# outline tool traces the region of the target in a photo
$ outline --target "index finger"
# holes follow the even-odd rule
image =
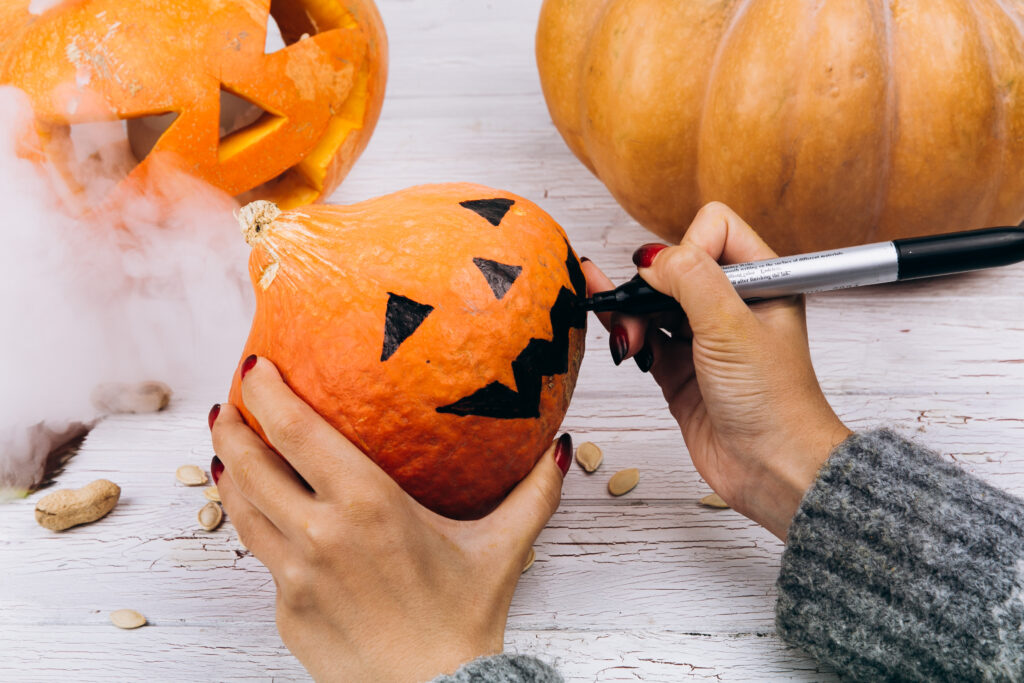
[[[259,358],[245,374],[241,384],[242,395],[246,407],[257,420],[271,446],[280,453],[317,493],[330,496],[344,487],[387,484],[393,481],[376,464],[291,390],[283,380],[275,365],[266,358]]]

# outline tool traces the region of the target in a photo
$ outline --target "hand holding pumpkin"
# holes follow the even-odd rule
[[[803,297],[767,301],[751,306],[744,303],[718,265],[772,258],[777,255],[728,207],[713,202],[699,212],[678,247],[642,247],[634,257],[642,277],[655,288],[677,298],[688,317],[670,336],[649,320],[611,315],[601,319],[625,348],[624,358],[646,349],[654,356],[650,369],[679,425],[695,466],[705,480],[728,504],[783,539],[800,501],[831,449],[850,434],[829,406],[817,382],[809,354]],[[589,293],[611,289],[611,283],[591,262],[584,265]]]
[[[214,448],[224,466],[217,483],[224,503],[245,545],[271,570],[277,589],[277,622],[283,641],[317,680],[421,681],[454,670],[469,659],[502,651],[505,624],[512,595],[533,541],[558,506],[563,475],[571,460],[571,440],[564,434],[495,511],[480,520],[458,521],[440,516],[417,503],[382,470],[289,389],[272,363],[261,357],[245,375],[241,388],[245,403],[283,459],[270,449],[229,403],[211,413]]]

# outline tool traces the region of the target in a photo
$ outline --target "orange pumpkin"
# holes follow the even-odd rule
[[[138,182],[166,164],[197,176],[232,195],[272,198],[286,207],[307,203],[332,192],[367,144],[381,109],[386,76],[386,37],[373,0],[83,0],[62,3],[37,16],[29,13],[30,0],[6,0],[0,14],[0,83],[14,85],[29,94],[44,150],[73,190],[82,190],[70,127],[77,124],[125,120],[138,163],[128,177]],[[269,17],[273,16],[287,48],[264,54]]]
[[[534,204],[510,193],[472,184],[424,185],[349,206],[319,205],[282,213],[268,201],[244,206],[240,218],[252,248],[249,267],[256,294],[256,314],[242,358],[254,353],[272,359],[291,388],[384,469],[413,497],[436,512],[455,518],[477,518],[493,508],[528,471],[552,441],[568,407],[583,354],[586,316],[578,304],[586,289],[579,262],[560,226]],[[229,397],[252,427],[260,429],[242,403],[237,370]]]
[[[635,219],[668,241],[678,241],[701,204],[714,200],[727,202],[760,231],[777,251],[789,253],[954,230],[1020,223],[1024,210],[1024,5],[996,0],[807,1],[801,0],[544,0],[537,33],[536,54],[543,89],[553,121],[572,150]]]

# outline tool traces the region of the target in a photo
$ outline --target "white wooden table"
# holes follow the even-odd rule
[[[782,546],[775,538],[731,510],[710,510],[696,504],[709,490],[696,474],[653,381],[629,362],[614,368],[601,326],[591,324],[586,357],[564,429],[604,447],[605,465],[590,477],[574,466],[565,484],[563,504],[536,545],[536,563],[523,577],[513,603],[507,634],[507,649],[539,654],[558,663],[570,680],[834,680],[811,660],[781,644],[773,631],[774,584]],[[196,511],[205,502],[199,489],[176,485],[173,471],[185,462],[207,467],[212,453],[206,425],[207,408],[225,397],[229,368],[206,387],[179,387],[168,410],[157,415],[109,418],[93,431],[58,483],[73,488],[104,476],[122,485],[122,502],[103,522],[55,534],[35,525],[32,510],[38,495],[0,507],[0,680],[296,680],[307,676],[281,643],[274,625],[273,584],[267,570],[240,546],[230,522],[210,534],[197,528]],[[424,182],[468,180],[504,188],[535,200],[565,226],[576,248],[620,281],[632,273],[629,254],[652,236],[635,224],[567,150],[547,116],[532,55],[538,1],[380,0],[392,47],[387,102],[373,141],[334,200],[348,203]],[[824,388],[841,417],[854,429],[887,423],[918,437],[993,483],[1024,495],[1024,266],[948,279],[812,296],[808,313],[814,359]],[[641,468],[640,486],[624,498],[612,499],[604,490],[608,474],[627,465]],[[150,625],[135,631],[120,631],[109,624],[108,612],[125,606],[145,613]]]

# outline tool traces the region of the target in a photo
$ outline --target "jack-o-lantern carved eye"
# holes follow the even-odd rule
[[[460,202],[460,206],[473,211],[490,222],[495,227],[499,226],[505,215],[514,203],[514,200],[503,198],[494,198],[490,199],[469,200]]]
[[[522,271],[522,267],[504,264],[490,260],[474,257],[473,261],[484,276],[496,299],[502,299],[511,287]]]
[[[565,263],[573,290],[562,286],[550,312],[552,338],[548,340],[531,338],[524,349],[511,364],[516,386],[516,390],[495,381],[449,405],[438,407],[436,412],[465,416],[472,415],[502,419],[535,418],[540,417],[540,403],[543,377],[567,373],[569,366],[570,328],[585,329],[586,314],[580,305],[580,299],[585,293],[585,279],[575,256],[566,241],[567,256]]]
[[[383,346],[380,361],[386,361],[396,352],[399,347],[422,323],[433,310],[433,306],[420,303],[406,297],[389,292],[389,297],[385,317],[385,325]]]

